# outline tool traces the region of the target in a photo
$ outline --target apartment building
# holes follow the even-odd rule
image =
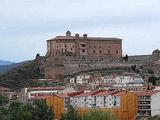
[[[137,103],[138,114],[143,116],[144,115],[152,116],[159,115],[160,115],[160,103],[159,105],[160,97],[160,91],[154,91],[148,90],[150,91],[137,91],[134,93],[138,96]]]

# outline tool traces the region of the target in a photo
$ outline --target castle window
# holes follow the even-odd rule
[[[85,52],[84,48],[83,50],[82,48],[82,52]]]
[[[81,47],[86,47],[86,45],[85,44],[81,44]]]
[[[71,50],[72,52],[72,47]]]
[[[95,49],[95,44],[94,47]]]
[[[65,45],[65,48],[67,48],[67,45]]]
[[[101,46],[98,47],[101,48]]]
[[[95,53],[95,51],[92,52]]]
[[[91,48],[91,46],[88,47]]]
[[[99,51],[100,55],[102,52],[103,51]]]
[[[110,54],[110,51],[108,49],[108,54]]]
[[[58,49],[58,44],[57,47]]]
[[[116,54],[118,54],[118,50],[116,50]]]
[[[62,51],[63,53],[63,48],[61,49]]]

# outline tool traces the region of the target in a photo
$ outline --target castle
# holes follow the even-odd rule
[[[46,78],[55,79],[61,77],[65,74],[69,74],[74,72],[78,70],[78,71],[83,70],[82,65],[84,69],[88,69],[93,68],[90,64],[89,66],[89,61],[94,61],[94,60],[98,61],[102,61],[108,59],[120,59],[122,56],[122,39],[116,38],[112,38],[92,37],[88,37],[87,34],[83,34],[83,36],[79,36],[79,34],[75,34],[75,36],[72,36],[70,31],[67,31],[65,36],[58,36],[52,39],[47,40],[47,51],[46,55],[47,61],[46,59],[45,76]],[[87,64],[84,62],[88,62]],[[69,62],[72,61],[72,63]]]

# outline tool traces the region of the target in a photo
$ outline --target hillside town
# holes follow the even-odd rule
[[[52,108],[56,120],[60,120],[63,113],[67,112],[67,111],[71,105],[79,114],[83,114],[90,110],[100,110],[110,112],[119,120],[145,120],[150,117],[160,116],[160,103],[159,105],[160,97],[160,50],[155,50],[151,55],[133,56],[123,55],[122,46],[123,39],[118,38],[114,38],[88,37],[87,33],[82,36],[78,34],[72,35],[70,31],[67,31],[65,36],[58,36],[54,38],[47,40],[47,49],[46,56],[41,56],[37,53],[35,60],[39,65],[39,70],[42,75],[31,79],[34,84],[30,85],[24,87],[19,90],[15,90],[4,86],[0,86],[0,94],[6,96],[10,103],[17,100],[23,103],[31,103],[38,100],[44,100],[48,106]]]

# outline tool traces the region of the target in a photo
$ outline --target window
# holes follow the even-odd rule
[[[98,47],[101,48],[101,46]]]
[[[90,44],[89,47],[90,48],[91,48]]]
[[[116,54],[118,54],[118,50],[116,50]]]
[[[100,55],[102,52],[103,51],[99,51]]]
[[[63,53],[63,48],[61,49],[62,51]]]
[[[95,44],[94,47],[95,49]]]
[[[108,54],[110,54],[110,51],[108,49]]]
[[[67,45],[65,45],[65,48],[67,48]]]
[[[85,52],[84,48],[83,50],[82,48],[82,52]]]
[[[85,44],[81,44],[81,47],[86,47],[86,45]]]
[[[95,51],[92,52],[95,53]]]
[[[72,52],[72,47],[71,50]]]

